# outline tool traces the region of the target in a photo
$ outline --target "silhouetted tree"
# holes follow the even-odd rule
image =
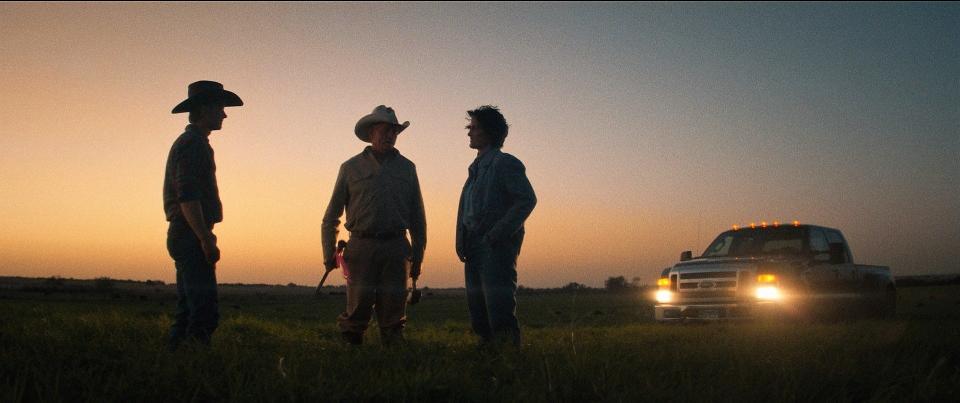
[[[605,282],[605,290],[612,292],[620,292],[627,291],[633,288],[631,284],[628,282],[624,276],[620,276],[616,277],[612,277],[608,278]]]
[[[99,277],[94,280],[94,286],[95,290],[100,291],[111,291],[115,289],[115,280],[108,277]]]
[[[567,291],[571,291],[582,290],[589,288],[588,287],[582,284],[575,282],[571,282],[561,288],[561,290]]]

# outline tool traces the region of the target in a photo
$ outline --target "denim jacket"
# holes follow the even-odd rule
[[[483,242],[493,246],[505,246],[518,251],[524,235],[524,223],[536,205],[537,199],[532,187],[525,173],[525,167],[519,159],[495,147],[487,152],[493,154],[479,156],[470,167],[471,174],[464,186],[460,199],[456,226],[456,249],[458,256],[462,258],[466,256],[467,242],[476,241]],[[465,204],[471,200],[473,204],[474,217],[470,220],[473,228],[468,228],[464,222]]]

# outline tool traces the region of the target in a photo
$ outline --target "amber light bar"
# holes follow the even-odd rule
[[[759,226],[763,229],[768,227],[768,221],[761,221]],[[772,221],[772,227],[777,228],[781,225],[781,221]],[[739,225],[735,224],[731,226],[733,230],[736,231],[744,227]],[[752,222],[747,226],[752,229],[756,229],[758,225],[754,222]],[[793,220],[792,225],[799,228],[800,223],[798,220]]]

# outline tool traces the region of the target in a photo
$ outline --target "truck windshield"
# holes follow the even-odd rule
[[[803,228],[795,227],[776,227],[770,228],[742,229],[724,232],[717,237],[704,252],[703,257],[743,257],[763,255],[793,255],[800,254],[803,249],[803,243],[805,238]]]

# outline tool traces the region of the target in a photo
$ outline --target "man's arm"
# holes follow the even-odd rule
[[[419,277],[427,240],[426,237],[426,226],[425,211],[418,177],[414,166],[413,173],[414,193],[412,202],[412,220],[410,229],[412,254],[410,258],[412,264],[410,276],[415,280]]]
[[[509,199],[512,203],[502,218],[494,224],[484,237],[487,244],[493,244],[516,233],[531,213],[537,202],[536,196],[530,183],[525,173],[525,168],[520,160],[505,154],[499,168],[499,175],[503,184],[504,191],[509,194]]]
[[[455,249],[458,257],[461,262],[466,262],[465,239],[465,229],[462,223],[464,205],[464,194],[466,191],[466,185],[464,185],[464,189],[462,190],[458,205],[458,211],[456,219],[455,242]]]
[[[220,258],[220,251],[216,244],[216,238],[205,221],[203,214],[203,210],[200,199],[202,195],[199,177],[203,166],[202,161],[206,156],[200,144],[194,143],[182,148],[176,162],[175,184],[179,206],[186,221],[200,241],[207,262],[214,265]]]
[[[183,202],[179,203],[181,211],[190,227],[200,241],[205,256],[208,263],[213,264],[217,263],[220,258],[220,250],[216,244],[217,240],[215,236],[206,224],[204,219],[202,205],[198,199],[193,201]]]
[[[349,200],[349,195],[346,183],[345,167],[341,165],[331,198],[324,215],[321,226],[321,243],[323,254],[325,268],[329,270],[338,267],[335,257],[335,246],[337,239],[340,222],[339,218],[343,214],[345,207]]]

